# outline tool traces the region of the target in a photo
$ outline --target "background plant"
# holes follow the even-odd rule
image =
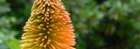
[[[75,47],[78,49],[140,49],[140,30],[139,32],[140,26],[140,6],[140,1],[138,0],[62,0],[67,10],[71,15],[70,18],[71,16],[72,21],[75,31],[76,40],[77,42]],[[18,45],[20,44],[19,41],[21,40],[20,38],[23,32],[23,29],[22,29],[25,24],[25,23],[30,15],[30,11],[32,4],[32,2],[35,0],[0,0],[0,49],[19,49]]]

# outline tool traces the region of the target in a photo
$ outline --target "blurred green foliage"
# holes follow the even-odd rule
[[[140,10],[140,0],[62,0],[67,10],[71,15],[70,16],[75,30],[76,42],[77,42],[75,47],[77,48],[75,49],[140,49]],[[30,15],[30,11],[34,0],[0,0],[0,49],[21,49],[19,48],[22,32],[23,34],[23,27],[25,24]]]

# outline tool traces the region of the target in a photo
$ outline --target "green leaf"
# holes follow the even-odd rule
[[[19,40],[15,39],[12,39],[11,41],[7,43],[10,49],[20,49],[19,44],[20,46],[20,44]]]

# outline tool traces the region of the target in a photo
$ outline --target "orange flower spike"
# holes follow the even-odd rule
[[[73,31],[75,31],[72,28],[71,21],[69,17],[69,13],[65,11],[65,9],[61,1],[62,0],[35,0],[31,11],[31,15],[27,22],[26,21],[26,25],[24,27],[24,32],[25,32],[22,36],[21,46],[20,44],[21,49],[76,49],[73,47],[71,47],[75,45],[75,43],[76,43],[74,38],[75,38]]]

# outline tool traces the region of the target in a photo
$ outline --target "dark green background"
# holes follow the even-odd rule
[[[75,44],[76,49],[140,49],[140,0],[62,0],[66,8],[66,10],[72,15],[70,15],[75,32],[74,31],[76,38],[76,46]],[[30,15],[30,11],[34,0],[0,0],[0,49],[21,49],[19,48],[21,37],[21,36],[23,33],[23,27],[25,24]]]

